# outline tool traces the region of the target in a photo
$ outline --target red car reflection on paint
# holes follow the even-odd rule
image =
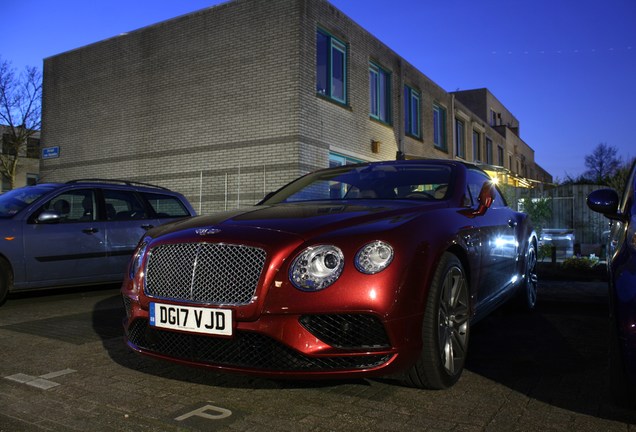
[[[268,196],[258,205],[240,210],[193,218],[149,230],[138,246],[122,289],[127,315],[124,324],[127,343],[136,352],[185,364],[270,377],[318,378],[400,376],[406,384],[423,388],[444,388],[454,385],[463,371],[471,325],[506,301],[515,298],[531,309],[535,306],[537,290],[536,263],[537,238],[525,214],[511,210],[487,174],[475,166],[455,161],[407,160],[344,166],[317,171],[300,178]]]

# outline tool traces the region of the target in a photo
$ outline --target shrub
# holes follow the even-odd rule
[[[592,270],[599,261],[597,258],[579,257],[572,257],[564,260],[561,267],[565,270],[579,271]]]

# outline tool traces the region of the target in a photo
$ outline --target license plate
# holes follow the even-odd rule
[[[213,335],[232,336],[232,310],[226,309],[209,308],[182,306],[173,305],[151,302],[149,312],[151,326],[197,333],[201,333]]]

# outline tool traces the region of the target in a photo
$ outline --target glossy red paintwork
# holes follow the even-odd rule
[[[350,200],[265,204],[237,211],[193,218],[150,230],[145,240],[152,248],[162,244],[208,242],[248,245],[264,249],[267,257],[254,297],[248,305],[226,306],[234,310],[234,329],[264,335],[297,352],[310,357],[340,357],[371,354],[389,354],[388,360],[377,367],[311,371],[273,370],[193,361],[142,348],[129,341],[130,346],[141,353],[186,364],[264,376],[319,377],[386,375],[402,371],[414,363],[422,348],[421,332],[423,313],[432,276],[443,253],[450,250],[459,257],[470,277],[471,313],[474,319],[479,319],[514,293],[525,270],[524,252],[533,234],[526,216],[504,207],[487,209],[483,215],[474,215],[479,203],[467,201],[467,164],[435,161],[453,169],[452,191],[443,199],[433,201],[395,200]],[[371,314],[379,319],[389,340],[389,347],[350,349],[335,348],[316,337],[299,322],[300,316],[313,314]],[[288,275],[292,259],[309,245],[334,245],[341,249],[344,256],[344,272],[334,284],[320,291],[306,293],[293,286]],[[380,273],[369,275],[357,271],[353,261],[356,253],[364,244],[380,239],[393,246],[394,252],[393,262]],[[124,324],[126,332],[136,319],[148,319],[149,298],[143,291],[143,271],[124,281],[121,292],[131,305]],[[483,290],[488,273],[493,281],[503,281],[502,286],[488,293]],[[213,227],[221,231],[211,236],[203,237],[195,233],[198,227]],[[508,248],[495,245],[494,232],[508,236]],[[410,162],[385,162],[386,166]],[[163,301],[175,304],[189,304],[175,301]]]

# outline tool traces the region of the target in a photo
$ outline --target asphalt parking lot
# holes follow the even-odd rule
[[[101,431],[259,431],[266,430],[289,431],[367,430],[390,431],[636,431],[636,412],[618,408],[611,403],[607,387],[606,286],[603,282],[541,282],[538,311],[524,315],[507,310],[500,311],[473,327],[467,370],[457,385],[448,391],[424,391],[403,387],[390,379],[316,382],[275,381],[188,368],[139,356],[123,346],[120,322],[123,312],[117,288],[32,294],[11,297],[0,309],[0,431],[82,430]]]

